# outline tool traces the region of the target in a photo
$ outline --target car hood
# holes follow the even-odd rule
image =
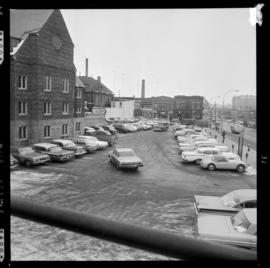
[[[232,231],[229,225],[228,219],[226,218],[230,218],[228,216],[218,215],[214,215],[203,213],[198,215],[197,224],[198,232],[201,237],[210,238],[216,235],[225,237],[230,235]]]
[[[221,211],[238,211],[234,208],[228,207],[223,205],[221,201],[220,197],[210,196],[202,196],[196,195],[194,196],[196,204],[196,205],[199,210],[204,211],[210,212],[211,211],[215,212],[216,210]]]
[[[58,150],[60,151],[51,152],[52,154],[59,155],[69,155],[74,154],[74,153],[68,150]]]
[[[202,155],[203,155],[203,154],[193,151],[187,151],[182,153],[184,154],[183,155],[189,156],[189,155],[194,156],[197,155],[195,156],[200,155],[198,156]]]
[[[97,144],[103,146],[107,146],[108,144],[108,142],[104,141],[97,141]]]
[[[133,162],[142,162],[142,161],[139,157],[133,156],[135,157],[119,157],[120,162],[124,162],[128,163]]]

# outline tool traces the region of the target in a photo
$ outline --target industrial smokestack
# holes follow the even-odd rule
[[[85,61],[86,65],[85,76],[88,77],[88,58],[86,58],[86,63]]]
[[[142,79],[142,87],[141,94],[141,98],[145,98],[145,79]]]

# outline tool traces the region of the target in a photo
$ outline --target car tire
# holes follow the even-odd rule
[[[238,171],[236,172],[243,173],[245,170],[245,166],[243,165],[238,165],[236,170]]]
[[[198,159],[193,162],[196,164],[200,164],[201,160],[202,159]]]
[[[208,170],[213,171],[217,168],[216,167],[214,164],[209,164],[207,167]]]
[[[26,168],[27,167],[31,167],[31,163],[28,159],[25,163]]]

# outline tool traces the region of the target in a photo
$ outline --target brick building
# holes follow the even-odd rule
[[[85,87],[85,100],[87,103],[87,110],[90,112],[94,112],[100,110],[104,112],[105,112],[105,107],[110,107],[113,96],[113,92],[104,85],[101,81],[100,75],[95,79],[91,77],[85,76],[79,76],[80,80],[81,80]]]
[[[76,97],[75,87],[76,81],[76,70],[73,61],[73,56],[74,46],[61,13],[59,10],[11,10],[10,15],[10,34],[11,38],[10,57],[10,91],[11,101],[10,105],[11,133],[11,146],[23,146],[39,142],[50,142],[53,138],[70,137],[75,135],[78,125],[84,116],[84,111],[83,106],[79,108],[83,101]]]
[[[204,103],[205,102],[204,97],[200,96],[190,96],[178,95],[174,97],[174,117],[179,117],[180,113],[183,119],[202,119],[203,117]]]

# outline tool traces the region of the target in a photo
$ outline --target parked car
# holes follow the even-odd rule
[[[65,139],[56,139],[58,140],[53,140],[51,143],[55,144],[61,147],[62,149],[74,152],[75,153],[75,157],[78,157],[83,155],[87,153],[86,149],[82,146],[78,145],[76,145],[73,141]]]
[[[123,125],[131,131],[129,132],[137,132],[138,131],[137,127],[130,123],[127,123]]]
[[[179,130],[174,133],[174,135],[175,137],[180,136],[186,136],[188,133],[197,134],[197,132],[191,129],[182,129],[184,130]]]
[[[155,125],[154,124],[153,130],[156,131],[162,132],[163,131],[167,131],[168,129],[168,124],[166,123],[159,123]]]
[[[125,124],[120,123],[117,123],[113,124],[113,127],[120,133],[127,133],[132,132],[125,126],[123,125]]]
[[[33,145],[33,149],[37,152],[41,154],[49,156],[52,161],[57,161],[61,162],[68,161],[74,159],[75,155],[75,153],[71,151],[65,150],[64,150],[59,146],[55,144],[49,143],[38,143]]]
[[[73,142],[78,145],[83,147],[86,151],[87,153],[91,153],[97,150],[99,150],[99,147],[95,141],[87,140],[85,139],[83,140],[76,138],[72,140],[74,141]]]
[[[144,122],[138,122],[144,131],[145,130],[149,130],[153,128],[152,126],[147,124]]]
[[[224,156],[226,155],[221,154],[220,155],[210,156],[206,158],[203,159],[200,163],[200,164],[202,168],[206,168],[211,171],[216,170],[214,169],[231,170],[235,170],[242,173],[243,172],[246,170],[247,166],[248,165],[244,162],[242,160],[233,158],[233,156],[229,157]]]
[[[200,141],[196,141],[188,143],[188,142],[179,143],[179,152],[182,153],[184,151],[192,151],[199,148],[206,147],[215,147],[216,143],[211,140],[204,140]]]
[[[245,208],[240,211],[236,214],[232,216],[228,216],[215,214],[202,213],[198,214],[195,228],[196,236],[199,239],[222,244],[227,245],[256,250],[257,246],[257,208]]]
[[[28,167],[35,166],[39,165],[44,164],[50,161],[50,157],[34,151],[33,148],[29,147],[13,148],[11,150],[12,155],[18,160],[19,164],[24,165]]]
[[[138,132],[139,130],[143,130],[143,129],[142,125],[138,122],[132,124],[137,128]]]
[[[100,141],[104,141],[108,143],[109,145],[110,146],[111,146],[117,143],[117,137],[116,135],[112,135],[111,133],[107,131],[96,130],[93,132],[85,132],[86,137],[87,136],[91,136],[95,137]]]
[[[220,152],[217,148],[211,147],[205,147],[203,148],[199,148],[193,151],[186,151],[182,152],[181,157],[181,159],[185,162],[192,162],[198,164],[202,161],[201,160],[209,156],[210,155],[216,155],[220,153]]]
[[[10,154],[10,169],[14,169],[19,166],[19,161]]]
[[[110,132],[105,130],[102,126],[95,125],[91,125],[90,128],[92,128],[96,131],[101,131],[106,132],[109,136]],[[89,133],[86,129],[85,132],[85,133],[88,132]],[[90,132],[92,132],[91,130]]]
[[[112,135],[116,135],[117,134],[117,130],[111,125],[101,125],[101,126],[104,130],[109,131]]]
[[[85,127],[84,129],[84,133],[90,133],[96,131],[94,128],[90,127]]]
[[[106,141],[101,141],[96,138],[97,137],[91,136],[81,135],[76,138],[77,142],[88,140],[86,141],[92,141],[90,142],[95,143],[96,146],[98,146],[98,149],[104,149],[108,147],[109,145],[110,144]]]
[[[231,215],[236,213],[240,211],[241,209],[246,208],[257,208],[257,191],[254,189],[238,189],[240,190],[235,190],[224,195],[220,197],[218,196],[208,196],[194,195],[194,203],[196,214],[203,212],[219,214],[227,214]]]
[[[112,151],[108,155],[111,162],[112,163],[114,164],[116,168],[127,168],[136,169],[143,166],[143,162],[135,153],[133,149],[127,148],[117,148]]]
[[[176,124],[175,124],[173,128],[174,131],[182,130],[187,127],[186,125]]]

